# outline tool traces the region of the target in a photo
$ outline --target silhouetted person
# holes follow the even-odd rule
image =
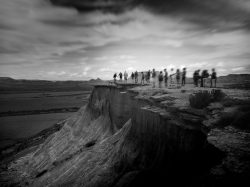
[[[174,68],[171,68],[171,72],[169,73],[171,73],[169,77],[170,77],[170,87],[174,86],[173,76],[176,74],[174,72],[173,74]]]
[[[135,83],[138,83],[138,72],[136,70],[135,75]]]
[[[161,70],[159,76],[158,74],[159,87],[160,88],[162,88],[162,85],[164,77],[162,72]]]
[[[152,71],[148,70],[146,78],[147,83],[150,83],[150,80],[151,72]]]
[[[179,69],[177,69],[176,74],[177,88],[180,86],[180,74],[181,74]]]
[[[208,79],[209,75],[209,74],[207,70],[203,70],[201,74],[201,87],[205,87],[204,81],[206,80],[207,77]]]
[[[164,69],[164,77],[165,87],[169,86],[168,85],[168,74],[167,69]]]
[[[199,72],[201,71],[199,70],[195,70],[194,74],[193,75],[194,84],[197,88],[198,86],[198,82],[200,78]]]
[[[122,81],[122,78],[123,76],[121,72],[119,73],[120,81]]]
[[[141,72],[141,84],[144,85],[144,81],[145,77],[144,72]]]
[[[195,70],[193,74],[193,82],[196,88],[197,86],[197,70]]]
[[[116,80],[117,74],[116,72],[113,76],[114,80],[114,83],[116,83]]]
[[[217,75],[214,68],[212,70],[211,79],[211,83],[210,87],[214,86],[213,85],[213,81],[214,81],[214,85],[216,85],[213,87],[216,87],[217,77]]]
[[[134,76],[134,72],[132,72],[131,75],[132,83],[133,83],[135,75]]]
[[[127,84],[128,74],[125,70],[124,75],[124,79]]]
[[[185,86],[186,74],[186,68],[183,68],[182,77],[182,86]]]
[[[153,88],[155,88],[156,80],[156,73],[155,69],[153,69],[152,73],[152,77],[153,81],[152,79],[153,83]]]

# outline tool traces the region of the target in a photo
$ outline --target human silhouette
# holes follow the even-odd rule
[[[173,87],[174,85],[173,77],[175,74],[174,72],[173,74],[174,68],[171,68],[171,73],[169,77],[170,77],[170,85],[168,86]]]
[[[159,87],[160,88],[162,88],[162,85],[164,77],[162,72],[161,70],[159,76],[158,74]]]
[[[153,69],[152,73],[152,77],[153,81],[152,79],[153,83],[153,88],[155,88],[156,80],[156,73],[155,69]]]
[[[199,70],[195,70],[194,75],[193,73],[193,78],[195,87],[198,87],[198,83],[200,78],[199,72],[201,71]]]
[[[123,76],[121,72],[119,73],[120,81],[122,81]]]
[[[215,70],[213,67],[211,77],[211,83],[210,87],[213,87],[213,80],[214,82],[214,87],[216,87],[217,77],[217,75]]]
[[[201,87],[205,87],[205,83],[204,82],[206,79],[207,78],[209,77],[209,74],[207,70],[203,70],[201,74]]]
[[[144,81],[145,77],[144,72],[141,72],[141,84],[144,85]]]
[[[136,70],[135,75],[135,82],[137,85],[138,81],[138,72]]]
[[[168,87],[168,74],[167,69],[164,69],[164,77],[165,87]]]
[[[131,74],[132,84],[134,82],[134,78],[135,76],[133,71]]]
[[[151,72],[152,71],[148,70],[146,78],[147,80],[146,79],[147,83],[150,83],[150,80]]]
[[[117,74],[116,72],[113,76],[114,80],[114,83],[116,83],[116,80]]]
[[[176,74],[177,88],[179,88],[180,84],[180,71],[181,70],[177,69]]]
[[[125,70],[124,75],[124,79],[127,84],[127,82],[128,74]]]
[[[186,68],[183,68],[182,75],[182,84],[181,82],[182,86],[185,86],[186,80]]]

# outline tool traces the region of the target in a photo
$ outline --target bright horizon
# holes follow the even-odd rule
[[[0,23],[0,77],[10,77],[16,79],[59,80],[86,80],[99,78],[103,80],[111,80],[114,73],[127,71],[130,75],[132,71],[146,71],[154,68],[158,71],[171,68],[178,69],[187,68],[187,76],[191,77],[195,69],[207,69],[210,73],[212,68],[216,69],[218,76],[222,76],[230,74],[248,74],[250,69],[250,43],[249,30],[250,1],[244,0],[235,1],[231,0],[214,0],[211,4],[194,0],[183,1],[177,0],[177,6],[168,7],[167,3],[172,1],[157,0],[161,2],[161,6],[149,4],[142,4],[119,13],[96,11],[79,13],[73,8],[67,8],[57,7],[44,0],[8,0],[1,3],[0,12],[1,16]],[[197,4],[198,9],[189,10],[185,3]],[[166,6],[166,11],[161,11]]]
[[[17,80],[23,80],[38,81],[44,81],[42,80],[47,81],[91,81],[89,80],[93,79],[95,80],[99,78],[100,79],[103,81],[111,81],[113,80],[113,76],[112,74],[111,78],[107,79],[102,79],[99,77],[87,79],[74,79],[76,80],[69,79],[61,80],[63,79],[58,80],[60,79],[28,79],[22,78],[18,79],[20,78],[6,77],[0,77],[1,78],[11,78]],[[231,75],[250,75],[249,73],[243,74],[240,73],[236,74],[231,74],[223,75],[219,75],[218,78],[221,77]],[[190,76],[185,77],[187,78],[191,78],[191,79],[194,77]],[[130,75],[131,77],[130,73],[128,78],[130,79],[131,78]],[[119,77],[116,79],[119,80]],[[155,71],[158,72],[160,71]]]

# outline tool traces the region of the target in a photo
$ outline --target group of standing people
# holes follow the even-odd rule
[[[151,72],[151,69],[146,72],[140,72],[136,71],[131,73],[131,77],[132,81],[136,84],[138,84],[139,73],[141,76],[141,85],[144,85],[145,83],[149,84],[151,79],[152,80],[153,88],[157,87],[156,86],[157,80],[158,78],[159,88],[163,88],[163,81],[165,87],[171,86],[169,87],[176,86],[179,88],[186,85],[186,68],[183,68],[181,72],[178,68],[175,73],[172,73],[174,69],[172,67],[171,72],[170,76],[165,68],[162,72],[161,70],[157,76],[157,74],[154,68]],[[211,76],[211,87],[215,86],[216,87],[217,76],[214,68],[213,67],[211,75],[209,74],[207,70],[203,70],[200,76],[200,70],[196,70],[193,75],[193,78],[194,84],[197,88],[199,85],[199,79],[200,81],[200,87],[205,87],[205,85],[204,81]],[[119,74],[115,73],[113,77],[114,78],[114,82],[116,82],[116,78],[119,77],[120,81],[122,82],[124,76],[125,83],[127,83],[128,79],[128,73],[125,71],[122,75],[121,71]],[[176,84],[174,83],[175,81],[173,80],[176,80]]]
[[[141,82],[139,82],[143,85],[146,83],[150,84],[150,80],[152,80],[153,86],[154,87],[156,87],[156,83],[158,78],[159,86],[160,88],[163,87],[163,82],[165,83],[165,87],[168,87],[168,81],[170,77],[170,85],[173,84],[173,76],[176,75],[177,87],[180,87],[180,79],[182,79],[181,84],[183,86],[185,86],[186,81],[186,68],[183,68],[183,70],[181,73],[179,69],[177,69],[176,73],[172,74],[169,76],[166,68],[164,71],[160,71],[160,72],[157,76],[157,74],[154,68],[151,72],[151,70],[149,70],[146,72],[140,72],[136,71],[131,73],[131,78],[133,83],[138,84],[138,80],[139,74],[141,74]],[[119,76],[121,82],[123,80],[123,76],[126,83],[127,83],[128,77],[128,73],[125,71],[123,75],[121,72],[119,74],[115,73],[113,77],[114,78],[114,82],[116,82],[116,78]]]
[[[180,69],[178,69],[177,68],[176,73],[171,74],[170,77],[170,84],[172,85],[174,81],[173,79],[175,78],[173,78],[175,75],[177,87],[178,88],[182,87],[180,86],[185,86],[186,82],[186,68],[183,68],[181,73]],[[173,69],[170,70],[173,71]]]
[[[150,83],[151,70],[150,72],[150,70],[146,72],[141,72],[141,84],[143,85],[146,83],[144,82],[149,83]],[[135,72],[132,72],[131,75],[132,82],[135,82],[136,85],[138,82],[138,78],[139,74],[136,70]]]
[[[177,68],[176,73],[171,73],[173,74],[168,75],[168,73],[167,69],[164,69],[164,71],[160,71],[160,72],[157,78],[157,75],[155,69],[153,69],[152,74],[153,83],[153,87],[157,86],[156,85],[157,79],[158,77],[159,88],[162,88],[163,86],[163,81],[165,87],[171,86],[169,87],[173,86],[174,80],[174,75],[176,80],[177,86],[177,88],[180,88],[180,86],[185,86],[186,82],[186,67],[185,69],[184,67],[182,72],[178,69]],[[180,81],[181,79],[181,83],[180,85]],[[173,71],[173,69],[170,70]],[[170,82],[169,80],[170,78]]]
[[[216,87],[217,77],[217,75],[215,70],[213,67],[211,75],[209,74],[207,70],[203,70],[201,74],[200,75],[200,70],[196,70],[193,75],[193,78],[194,84],[197,88],[199,85],[199,79],[200,81],[200,87],[205,87],[206,84],[205,83],[206,79],[210,77],[210,87],[213,87],[213,84],[215,88]]]
[[[123,75],[122,73],[120,72],[117,76],[117,74],[116,72],[113,76],[115,84],[116,82],[116,78],[119,76],[121,82],[123,80],[123,76],[124,76],[124,79],[127,84],[128,77],[128,73],[125,71]]]

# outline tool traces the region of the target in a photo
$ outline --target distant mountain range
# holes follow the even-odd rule
[[[235,83],[242,82],[246,82],[250,81],[250,74],[228,74],[230,75],[223,76],[219,76],[218,78],[218,82],[223,83]],[[190,81],[194,80],[192,78],[188,78],[189,82]]]
[[[248,89],[250,89],[250,74],[228,74],[230,75],[222,76],[218,77],[217,80],[217,84],[219,87],[228,88]],[[190,83],[189,84],[193,83],[193,78],[187,78],[186,83]],[[209,83],[209,80],[208,81]]]
[[[31,92],[52,91],[85,91],[92,90],[93,86],[97,84],[105,84],[105,81],[101,80],[100,78],[94,79],[92,79],[88,81],[74,81],[70,80],[66,81],[58,81],[38,80],[31,80],[19,79],[15,79],[8,77],[0,77],[0,92]]]
[[[230,74],[226,76],[221,76],[219,77],[219,81],[223,83],[236,83],[241,82],[239,83],[248,82],[250,81],[250,74]]]

